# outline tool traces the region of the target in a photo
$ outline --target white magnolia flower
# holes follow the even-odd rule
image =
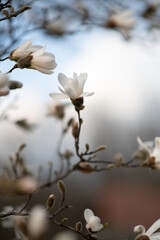
[[[131,9],[126,9],[128,10],[121,11],[111,16],[108,21],[108,26],[109,24],[114,27],[119,27],[123,28],[128,29],[132,28],[135,24],[136,22],[135,18],[133,18],[133,14],[135,12]]]
[[[99,217],[95,216],[93,212],[91,212],[93,211],[89,209],[85,209],[84,213],[84,217],[87,223],[86,222],[86,227],[89,231],[93,232],[97,232],[101,230],[103,228],[103,224],[102,226],[101,221]]]
[[[154,149],[153,146],[151,149],[151,143],[149,144],[147,144],[144,142],[138,137],[137,140],[141,148],[142,148],[147,152],[149,157],[147,158],[151,161],[153,162],[151,163],[155,165],[153,166],[157,169],[160,169],[160,137],[156,137],[155,140],[155,145]]]
[[[83,92],[84,85],[86,81],[87,77],[87,75],[86,73],[82,73],[78,76],[75,72],[73,75],[73,78],[68,78],[62,73],[61,72],[58,76],[58,80],[64,89],[64,90],[59,87],[58,85],[58,87],[61,92],[62,93],[51,93],[50,96],[56,99],[63,99],[70,98],[71,100],[75,100],[81,98],[82,98],[85,96],[90,96],[94,94],[93,92]]]
[[[39,49],[39,50],[32,53],[31,55],[32,57],[30,63],[31,67],[32,67],[43,73],[47,74],[51,74],[54,72],[50,70],[53,70],[57,65],[55,61],[55,56],[53,54],[46,52],[45,53],[46,46],[42,47],[44,48]]]
[[[77,239],[76,235],[70,232],[64,231],[66,232],[61,232],[55,235],[56,236],[52,239],[55,240],[76,240]]]
[[[159,219],[155,222],[154,222],[152,226],[146,231],[144,226],[142,225],[138,225],[134,227],[134,232],[139,233],[140,233],[136,238],[136,240],[141,240],[139,239],[144,240],[142,239],[147,240],[160,240],[160,232],[156,232],[156,234],[155,231],[157,231],[160,227],[160,219]]]
[[[29,40],[27,40],[27,41],[23,43],[19,48],[18,46],[15,50],[14,49],[11,53],[9,58],[12,60],[17,60],[23,57],[25,57],[34,52],[42,48],[42,46],[38,45],[32,45],[32,42]]]
[[[28,223],[28,230],[30,239],[40,239],[40,237],[44,236],[47,230],[47,214],[44,208],[40,206],[36,206],[31,210],[31,214]]]
[[[0,96],[5,96],[9,94],[9,79],[7,74],[0,73]]]

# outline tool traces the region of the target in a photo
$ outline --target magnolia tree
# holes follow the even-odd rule
[[[91,102],[94,92],[85,92],[84,87],[87,77],[87,73],[82,73],[78,74],[73,71],[73,76],[69,77],[59,72],[58,79],[60,85],[58,93],[48,93],[53,102],[49,114],[57,117],[60,121],[64,118],[65,112],[65,103],[56,101],[62,99],[69,99],[77,115],[77,120],[72,117],[66,122],[66,127],[62,129],[62,138],[59,144],[58,156],[61,161],[65,161],[65,168],[58,170],[53,173],[53,162],[50,163],[49,179],[45,182],[41,182],[37,175],[28,171],[27,164],[22,158],[21,153],[26,146],[25,144],[21,144],[15,155],[10,157],[10,167],[1,171],[0,182],[0,194],[8,196],[12,198],[18,195],[26,195],[27,201],[21,203],[18,207],[6,206],[0,211],[1,227],[14,229],[15,237],[14,239],[39,240],[47,238],[48,228],[49,222],[69,231],[51,237],[50,239],[58,240],[95,239],[99,238],[99,232],[110,227],[107,222],[102,223],[100,218],[93,213],[89,206],[84,211],[84,220],[82,223],[77,217],[77,223],[73,226],[69,224],[66,216],[57,221],[58,216],[72,206],[66,204],[67,187],[66,189],[65,179],[74,172],[80,171],[86,173],[107,171],[113,168],[133,168],[144,167],[156,170],[160,170],[160,137],[157,136],[153,141],[143,142],[139,136],[137,139],[137,149],[134,153],[132,159],[126,162],[121,154],[116,154],[113,161],[98,159],[96,154],[107,149],[105,145],[98,146],[96,149],[91,149],[90,145],[87,143],[84,151],[81,150],[80,141],[81,131],[84,119],[81,118],[81,113],[85,106],[85,97],[90,97]],[[33,45],[31,39],[23,42],[20,34],[16,39],[14,34],[17,30],[16,25],[13,24],[17,17],[22,17],[24,12],[30,10],[33,4],[33,11],[40,13],[29,19],[33,26],[33,31],[38,26],[54,36],[62,36],[66,34],[71,34],[79,30],[79,26],[94,25],[98,25],[106,29],[113,29],[119,31],[128,39],[132,36],[132,31],[137,22],[136,18],[134,18],[134,10],[128,6],[117,1],[110,5],[112,1],[101,1],[98,7],[103,8],[103,14],[93,17],[90,5],[85,5],[85,2],[74,2],[61,5],[57,2],[52,3],[48,2],[45,6],[34,3],[28,1],[28,5],[24,5],[23,2],[9,0],[4,2],[0,1],[0,9],[1,13],[0,21],[7,24],[0,27],[1,31],[8,40],[0,43],[1,57],[0,61],[10,60],[13,63],[12,68],[5,72],[0,72],[0,98],[4,101],[9,96],[10,92],[23,87],[22,83],[11,79],[10,73],[17,69],[17,76],[19,69],[33,69],[45,74],[52,74],[57,65],[55,56],[51,53],[46,51],[46,46],[37,45]],[[136,240],[156,240],[160,239],[160,233],[156,232],[160,226],[160,218],[146,231],[144,225],[137,225],[134,229]],[[62,197],[55,208],[55,195],[52,191],[43,205],[36,204],[30,208],[31,201],[35,193],[56,184]],[[142,6],[140,15],[151,24],[157,22],[157,18],[159,11],[159,2],[151,2]],[[64,136],[66,136],[70,129],[74,140],[73,150],[60,151]],[[27,129],[31,127],[26,120],[21,120],[16,123]],[[73,20],[76,15],[76,26],[73,27]],[[8,27],[5,35],[3,30],[8,23]],[[15,42],[21,42],[18,47],[14,47]],[[50,10],[54,10],[54,14],[50,16]],[[66,20],[66,18],[72,19],[72,23]],[[4,119],[6,111],[0,117]],[[106,15],[104,15],[104,9],[106,9]],[[94,2],[90,1],[88,3],[92,4]],[[67,10],[68,14],[64,14]],[[95,0],[95,7],[97,3]]]

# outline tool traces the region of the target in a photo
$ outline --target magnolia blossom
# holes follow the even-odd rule
[[[97,232],[101,230],[103,228],[103,224],[102,226],[101,221],[99,217],[95,216],[93,212],[91,212],[93,211],[89,209],[85,209],[84,213],[84,217],[87,223],[86,222],[86,227],[89,231],[93,232]]]
[[[30,62],[31,68],[32,66],[35,70],[36,69],[41,72],[47,74],[51,74],[54,72],[50,70],[53,70],[57,65],[55,61],[55,56],[53,54],[46,52],[45,53],[46,46],[42,47],[44,48],[39,49],[39,50],[32,53],[31,56],[32,57]]]
[[[93,92],[83,92],[84,85],[86,81],[87,77],[87,75],[86,73],[82,73],[78,76],[75,72],[73,75],[73,78],[68,78],[62,73],[61,72],[58,76],[58,80],[64,89],[64,90],[60,87],[58,85],[58,87],[61,92],[62,93],[51,93],[50,96],[56,99],[64,99],[69,98],[72,100],[74,100],[82,98],[85,96],[90,96],[94,94]]]
[[[134,13],[132,9],[129,9],[122,11],[115,14],[110,17],[107,23],[108,26],[111,27],[119,27],[123,28],[128,29],[132,28],[135,24],[136,21],[134,17],[133,19],[133,13]]]
[[[29,240],[30,239],[39,239],[43,238],[43,237],[47,230],[47,214],[44,208],[40,206],[36,206],[31,210],[31,214],[28,223]]]
[[[7,74],[0,73],[0,96],[5,96],[9,94],[9,79]]]
[[[147,144],[143,142],[142,141],[138,136],[137,140],[141,148],[142,148],[147,152],[149,157],[148,158],[151,163],[155,165],[153,166],[157,169],[160,169],[160,137],[156,137],[155,140],[155,147],[151,149],[150,145]]]
[[[157,231],[160,227],[160,219],[159,219],[155,222],[154,222],[152,226],[146,231],[144,226],[142,225],[138,225],[134,227],[134,232],[139,233],[140,233],[136,238],[136,240],[144,239],[147,240],[160,240],[160,232],[156,232],[156,234],[155,231]]]
[[[27,41],[23,43],[19,48],[18,46],[15,50],[14,49],[11,53],[9,57],[12,60],[16,60],[16,61],[21,58],[24,57],[25,57],[34,52],[42,48],[42,46],[38,45],[32,45],[32,42],[29,40],[27,40]]]

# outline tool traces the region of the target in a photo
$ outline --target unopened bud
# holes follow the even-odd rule
[[[7,16],[9,13],[6,9],[4,9],[0,12],[2,12],[2,14]]]
[[[67,220],[68,222],[68,217],[67,219],[66,217],[62,219],[61,222],[62,224],[66,222]]]
[[[30,61],[31,63],[32,56],[28,55],[30,56],[23,57],[18,60],[18,68],[22,68],[20,69],[26,68],[30,66]]]
[[[74,138],[78,138],[79,134],[79,132],[78,123],[75,121],[73,121],[72,126],[72,134]]]
[[[58,187],[61,193],[64,195],[66,191],[66,188],[64,184],[60,179],[58,182]]]
[[[104,150],[107,148],[105,145],[103,145],[99,146],[96,150],[96,152]]]
[[[17,81],[11,81],[11,80],[7,83],[9,83],[9,89],[12,90],[19,88],[22,88],[23,84],[21,82]]]
[[[53,208],[55,201],[55,197],[52,193],[48,198],[46,204],[47,208],[49,209]]]
[[[82,223],[81,222],[77,222],[75,227],[76,231],[81,232],[82,230]]]
[[[86,152],[90,151],[89,150],[89,145],[88,142],[85,146],[86,148]]]

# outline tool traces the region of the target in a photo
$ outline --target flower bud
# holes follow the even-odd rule
[[[72,134],[74,138],[78,138],[79,134],[79,132],[78,123],[75,121],[73,121],[72,126]]]
[[[63,182],[64,181],[59,180],[58,183],[58,187],[60,191],[63,195],[66,193],[66,188]]]
[[[11,90],[13,90],[18,88],[22,88],[23,84],[22,83],[18,81],[14,81],[12,80],[11,82],[11,79],[8,83],[10,91]]]
[[[2,14],[7,16],[9,13],[6,9],[4,9],[0,12],[2,12]]]
[[[96,150],[96,152],[104,150],[107,148],[105,145],[103,145],[99,146]]]
[[[75,227],[76,231],[81,232],[82,230],[82,223],[81,222],[77,222]]]
[[[55,203],[55,197],[52,193],[48,198],[46,204],[47,208],[49,209],[53,208],[53,207]]]

